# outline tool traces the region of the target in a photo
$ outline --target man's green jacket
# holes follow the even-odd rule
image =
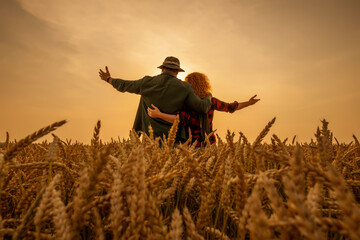
[[[142,131],[148,134],[149,122],[154,130],[154,137],[161,137],[165,134],[166,138],[171,127],[171,124],[163,120],[149,117],[147,111],[147,107],[151,107],[152,103],[162,112],[170,114],[177,114],[182,109],[183,105],[187,105],[190,108],[200,113],[207,113],[211,106],[211,102],[209,98],[201,99],[195,94],[190,84],[179,79],[169,72],[165,71],[155,77],[147,76],[141,79],[133,81],[118,79],[112,79],[112,86],[121,92],[127,92],[141,95],[140,101],[133,127],[136,131]]]

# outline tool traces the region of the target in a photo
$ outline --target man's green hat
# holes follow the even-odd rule
[[[180,62],[178,58],[171,56],[167,57],[166,57],[162,65],[157,68],[167,68],[171,69],[178,70],[181,72],[184,72],[184,70],[180,68]]]

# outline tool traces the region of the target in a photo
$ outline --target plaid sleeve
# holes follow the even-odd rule
[[[212,99],[212,108],[216,110],[221,111],[233,113],[236,109],[237,108],[239,103],[236,101],[235,101],[232,103],[227,103],[220,100],[214,97]]]
[[[188,124],[190,120],[191,116],[190,115],[187,111],[183,109],[183,111],[182,109],[179,113],[180,121],[184,126]]]

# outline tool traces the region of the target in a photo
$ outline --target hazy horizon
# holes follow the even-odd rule
[[[2,76],[0,82],[0,100],[3,106],[0,121],[0,142],[5,140],[6,130],[10,133],[11,140],[18,140],[39,129],[56,121],[65,119],[69,122],[54,133],[63,139],[67,138],[89,143],[97,120],[102,122],[100,138],[107,142],[112,138],[127,138],[135,117],[139,99],[138,95],[117,92],[113,87],[100,80],[98,70],[108,66],[112,76],[130,80],[139,79],[146,75],[155,75],[160,73],[159,67],[166,56],[177,56],[186,72],[179,75],[182,80],[189,73],[196,71],[205,73],[210,79],[214,96],[226,102],[245,101],[255,94],[262,100],[256,104],[232,114],[216,112],[214,116],[214,128],[221,137],[225,136],[227,129],[238,134],[241,130],[250,141],[254,141],[258,134],[273,117],[278,118],[269,135],[276,134],[282,139],[296,135],[301,142],[310,141],[323,118],[329,122],[329,128],[339,141],[351,142],[353,133],[360,139],[360,107],[360,80],[360,2],[355,0],[336,1],[332,0],[307,1],[283,0],[268,1],[264,0],[250,1],[223,0],[193,1],[188,0],[165,2],[160,0],[142,1],[119,1],[81,0],[77,1],[33,0],[2,0],[0,4],[0,64]]]

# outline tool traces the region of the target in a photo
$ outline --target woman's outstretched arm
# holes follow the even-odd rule
[[[147,108],[148,114],[151,118],[159,118],[170,123],[173,123],[175,121],[176,117],[176,115],[169,114],[163,113],[155,106],[152,103],[151,105],[153,109],[152,109],[149,107]]]
[[[249,99],[249,101],[239,103],[236,101],[232,103],[227,103],[220,100],[214,97],[212,99],[212,105],[215,110],[233,113],[234,111],[239,110],[243,108],[247,107],[254,104],[260,100],[261,99],[255,99],[256,95]]]

